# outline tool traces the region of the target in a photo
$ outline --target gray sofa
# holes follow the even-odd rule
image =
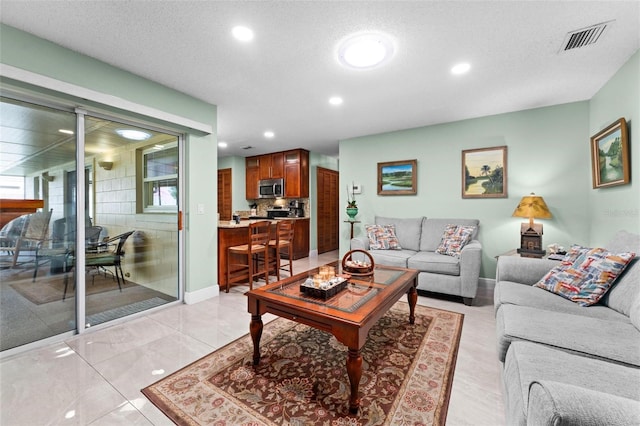
[[[640,263],[636,257],[627,267],[604,297],[595,305],[584,307],[533,285],[558,263],[551,260],[501,256],[498,260],[494,298],[499,359],[503,362],[503,376],[507,425],[640,425]],[[640,257],[640,235],[620,231],[605,248],[613,252],[633,251]]]
[[[480,270],[482,249],[481,243],[476,239],[479,221],[475,219],[419,218],[401,218],[375,217],[374,223],[378,225],[394,224],[401,250],[370,250],[369,240],[367,236],[352,238],[350,246],[352,250],[356,249],[367,250],[373,258],[376,264],[416,269],[420,271],[418,278],[418,289],[463,297],[464,304],[471,305],[476,295]],[[448,224],[476,226],[476,230],[471,241],[462,249],[460,258],[439,254],[435,252],[439,245],[444,231]]]

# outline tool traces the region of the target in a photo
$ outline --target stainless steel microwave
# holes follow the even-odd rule
[[[258,192],[259,198],[280,198],[284,197],[284,179],[264,179],[258,181]]]

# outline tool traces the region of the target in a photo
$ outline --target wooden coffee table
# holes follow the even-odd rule
[[[300,284],[319,270],[311,270],[248,292],[248,310],[251,314],[250,333],[254,344],[253,364],[258,365],[260,361],[260,340],[263,328],[262,314],[269,313],[331,333],[339,341],[349,348],[346,363],[351,393],[349,403],[349,411],[353,414],[357,413],[360,404],[359,385],[362,373],[362,360],[361,351],[366,341],[369,330],[403,295],[407,294],[410,308],[409,321],[413,325],[417,293],[417,270],[383,266],[376,266],[372,277],[361,278],[352,277],[345,289],[327,300],[309,297],[300,291]]]

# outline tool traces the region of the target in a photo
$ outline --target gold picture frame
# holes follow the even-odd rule
[[[592,137],[591,138],[592,180],[594,189],[628,184],[630,181],[630,170],[629,157],[628,136],[626,120],[624,118],[620,118]]]
[[[417,195],[417,159],[409,160],[389,162],[384,162],[378,163],[378,174],[377,191],[378,195]]]
[[[462,198],[507,198],[507,146],[499,146],[486,148],[462,150]]]

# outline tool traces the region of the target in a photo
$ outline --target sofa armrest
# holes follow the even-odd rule
[[[357,249],[366,250],[368,251],[370,247],[368,237],[355,237],[351,239],[350,244],[350,249],[353,250]]]
[[[552,425],[556,426],[569,425],[640,425],[640,401],[614,395],[569,384],[551,381],[535,381],[530,384],[527,411],[527,425]]]
[[[497,263],[496,274],[496,283],[503,281],[510,281],[530,285],[537,283],[546,273],[559,264],[559,262],[547,259],[528,258],[515,256],[500,256]]]
[[[478,283],[482,260],[482,246],[479,240],[473,240],[463,247],[460,253],[460,267],[461,289],[461,297],[474,299],[477,293]]]

